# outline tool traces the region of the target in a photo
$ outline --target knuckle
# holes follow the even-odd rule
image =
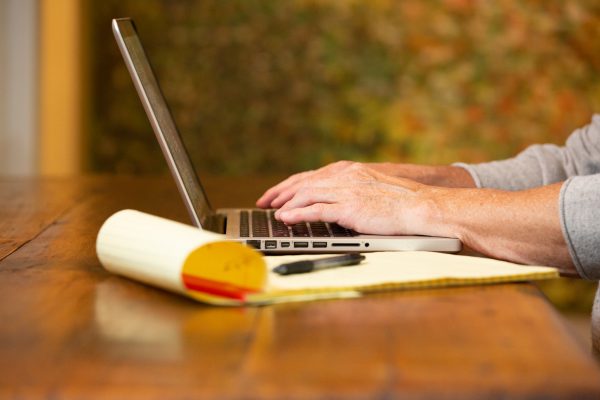
[[[302,171],[304,172],[300,172],[293,175],[285,181],[289,184],[294,184],[294,183],[304,179],[312,174],[313,171]]]
[[[346,207],[342,207],[338,215],[338,219],[337,221],[339,224],[347,227],[353,219],[354,213],[351,207],[345,206]]]
[[[369,171],[367,167],[360,163],[354,163],[353,165],[349,167],[349,170],[352,175],[358,178],[364,178],[370,176]]]
[[[313,212],[315,217],[318,218],[322,218],[324,214],[325,210],[325,205],[321,203],[317,203],[312,206]]]
[[[297,190],[294,197],[298,198],[299,199],[305,199],[309,198],[312,192],[312,189],[308,187],[301,187],[297,189]]]
[[[351,161],[345,160],[341,160],[329,165],[331,168],[332,169],[337,171],[346,169],[352,165],[354,163]]]
[[[287,191],[282,191],[275,197],[273,201],[280,202],[281,202],[288,199],[289,197]]]
[[[356,162],[351,162],[349,165],[349,167],[353,170],[361,170],[363,168],[363,164]]]

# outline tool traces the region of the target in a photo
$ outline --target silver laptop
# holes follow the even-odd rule
[[[113,19],[112,26],[115,37],[134,84],[193,223],[199,228],[225,234],[228,239],[245,243],[267,253],[332,253],[364,251],[419,250],[449,252],[458,252],[461,248],[461,242],[454,238],[415,236],[389,236],[363,235],[334,224],[322,223],[303,223],[292,226],[287,226],[274,218],[274,210],[246,209],[222,209],[214,211],[196,174],[184,145],[141,43],[133,22],[130,18]]]

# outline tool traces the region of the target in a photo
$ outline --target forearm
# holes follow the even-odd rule
[[[566,274],[577,275],[561,230],[558,199],[562,182],[524,191],[513,192],[490,189],[456,189],[430,188],[425,215],[432,234],[454,237],[458,237],[466,245],[482,253],[493,257],[526,264],[539,264],[559,267]]]
[[[383,173],[397,177],[406,178],[428,185],[459,188],[474,188],[476,186],[469,172],[463,168],[455,166],[436,166],[409,164],[387,163],[368,163],[367,166]]]
[[[489,256],[527,264],[543,264],[559,267],[566,273],[576,273],[567,245],[563,237],[559,207],[559,200],[562,183],[523,191],[512,192],[493,189],[461,188],[452,188],[422,184],[403,177],[395,177],[388,172],[381,172],[371,166],[358,163],[348,165],[336,165],[344,169],[337,174],[313,177],[302,180],[303,176],[297,176],[294,191],[286,190],[278,196],[287,198],[275,214],[276,218],[290,225],[303,221],[308,222],[318,221],[333,222],[362,233],[384,235],[420,235],[454,237],[459,238],[465,245]]]

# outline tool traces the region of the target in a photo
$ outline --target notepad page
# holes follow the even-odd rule
[[[105,268],[112,272],[120,274],[154,285],[176,291],[182,292],[181,271],[184,261],[194,249],[207,243],[223,240],[225,236],[201,230],[194,227],[132,210],[123,210],[110,217],[100,230],[96,244],[98,256]]]
[[[524,280],[549,278],[558,276],[558,272],[555,268],[539,266],[525,266],[486,258],[418,251],[414,252],[389,252],[365,253],[366,259],[357,266],[341,267],[301,274],[282,276],[272,272],[273,268],[282,263],[329,256],[271,256],[266,258],[269,269],[269,290],[276,291],[311,290],[357,288],[390,284],[410,286],[412,284],[434,282],[447,280],[448,284],[487,283],[514,280]]]

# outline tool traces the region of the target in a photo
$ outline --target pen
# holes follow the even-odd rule
[[[349,253],[344,255],[312,260],[305,260],[282,264],[276,267],[273,271],[281,275],[285,275],[305,273],[326,269],[345,266],[350,266],[360,264],[361,261],[365,259],[365,256],[359,253]]]

